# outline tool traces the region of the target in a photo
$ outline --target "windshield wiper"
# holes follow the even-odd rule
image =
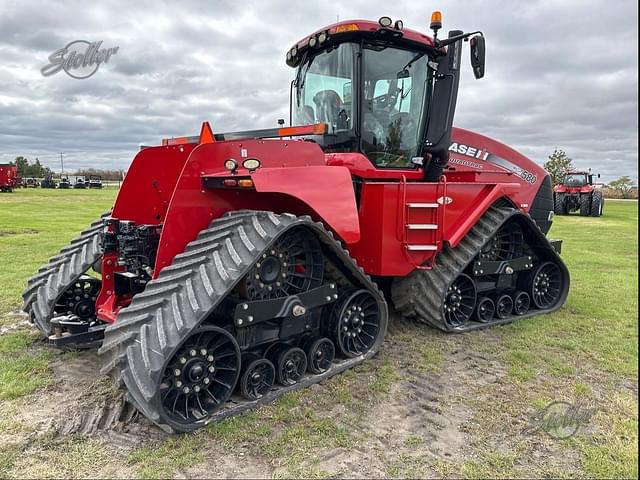
[[[425,54],[423,51],[412,58],[397,74],[397,78],[402,78],[403,73],[406,72],[407,69],[411,67],[411,65],[424,56]]]
[[[314,56],[307,64],[304,64],[307,55],[306,51],[301,61],[301,66],[298,71],[298,74],[296,78],[296,93],[297,105],[299,108],[300,102],[300,95],[305,83],[306,74],[316,57]],[[305,72],[303,74],[303,67]]]

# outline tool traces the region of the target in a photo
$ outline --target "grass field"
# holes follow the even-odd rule
[[[395,322],[382,352],[367,364],[306,391],[285,397],[275,404],[191,435],[168,437],[141,420],[118,432],[96,429],[89,435],[61,433],[67,418],[96,406],[95,398],[117,398],[109,382],[71,370],[98,372],[94,353],[59,353],[44,346],[16,312],[26,279],[81,230],[111,206],[116,190],[64,191],[22,190],[0,196],[0,477],[207,477],[218,476],[333,477],[559,477],[638,478],[638,413],[638,271],[637,202],[607,202],[603,218],[557,217],[550,236],[564,239],[563,256],[572,275],[568,303],[559,312],[502,327],[451,337],[424,327]],[[591,414],[575,436],[559,441],[540,431],[526,433],[531,418],[556,399],[576,404]]]

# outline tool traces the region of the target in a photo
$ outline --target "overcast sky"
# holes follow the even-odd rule
[[[286,50],[298,39],[327,24],[352,18],[376,19],[383,15],[403,20],[406,27],[427,32],[431,9],[442,10],[445,29],[483,30],[487,40],[487,65],[485,79],[474,80],[466,52],[455,124],[501,140],[542,164],[555,147],[563,148],[579,167],[593,167],[607,181],[622,175],[638,178],[638,8],[636,0],[511,1],[485,0],[428,1],[376,0],[341,2],[242,1],[118,2],[103,0],[88,8],[89,2],[0,1],[0,161],[8,161],[21,154],[59,171],[59,152],[65,152],[65,171],[81,167],[126,168],[141,144],[158,144],[162,137],[198,133],[202,120],[210,120],[215,131],[276,127],[278,118],[288,118],[288,93],[293,71],[283,63]],[[102,48],[119,46],[119,51],[91,77],[78,81],[61,72],[45,78],[40,72],[51,53],[75,40],[103,41]]]

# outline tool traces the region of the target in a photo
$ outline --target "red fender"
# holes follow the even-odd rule
[[[348,244],[358,242],[360,238],[360,228],[355,196],[350,171],[345,167],[312,166],[299,168],[283,169],[264,169],[256,171],[253,177],[256,191],[266,193],[277,193],[286,191],[287,195],[295,197],[310,207],[324,223]]]
[[[356,242],[360,235],[359,224],[353,187],[349,170],[344,167],[328,167],[319,146],[311,142],[278,140],[246,140],[242,141],[217,142],[199,145],[190,154],[179,177],[165,216],[156,259],[154,277],[180,253],[188,242],[194,240],[202,229],[206,228],[213,219],[218,218],[230,211],[246,209],[263,210],[300,215],[310,215],[315,221],[322,221],[339,237],[347,243]],[[203,187],[205,178],[233,175],[223,167],[227,159],[235,159],[239,166],[237,176],[253,177],[255,189],[240,190]],[[245,158],[256,158],[262,166],[252,173],[241,166]]]

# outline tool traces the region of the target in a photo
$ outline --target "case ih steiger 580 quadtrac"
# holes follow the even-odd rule
[[[583,216],[593,216],[597,217],[603,215],[604,199],[602,192],[595,187],[593,180],[593,175],[590,171],[583,171],[575,170],[567,173],[562,183],[555,185],[553,189],[555,214],[560,215],[564,215],[577,211]],[[601,174],[597,174],[598,178]]]
[[[474,76],[484,76],[484,40],[480,32],[451,31],[446,39],[438,40],[439,14],[432,19],[433,38],[405,28],[389,19],[341,22],[319,30],[295,44],[286,55],[286,63],[297,70],[291,91],[291,116],[293,127],[217,134],[205,122],[199,136],[165,139],[161,146],[142,148],[131,165],[112,210],[74,240],[32,278],[24,293],[24,308],[38,328],[57,346],[86,347],[99,344],[105,371],[128,390],[129,398],[142,413],[167,431],[188,431],[270,401],[287,392],[316,383],[366,360],[380,348],[387,328],[389,299],[400,313],[448,332],[462,332],[557,310],[566,299],[570,275],[557,252],[559,244],[547,240],[553,208],[551,182],[544,170],[511,148],[482,135],[452,127],[458,87],[463,41],[470,40]],[[85,274],[93,267],[100,279]]]

